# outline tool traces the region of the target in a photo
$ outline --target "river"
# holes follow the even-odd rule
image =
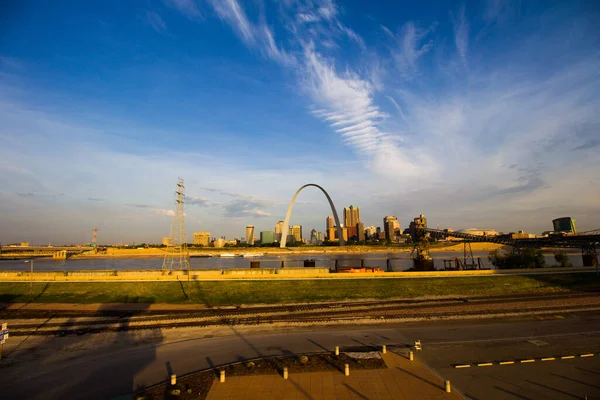
[[[367,267],[379,267],[386,271],[386,260],[390,258],[393,271],[403,271],[412,267],[412,262],[409,253],[378,253],[376,254],[353,254],[267,255],[259,257],[246,258],[240,257],[229,258],[211,257],[191,257],[191,269],[198,270],[242,268],[250,268],[250,261],[259,261],[262,268],[280,268],[283,261],[286,267],[302,267],[305,259],[311,258],[315,260],[317,267],[325,267],[334,268],[336,259],[339,261],[339,265],[360,266],[362,259]],[[34,271],[108,270],[161,270],[163,259],[159,257],[152,258],[105,258],[54,260],[43,258],[34,260]],[[29,261],[17,260],[0,260],[0,270],[15,270],[26,271],[30,269]],[[462,258],[462,252],[436,252],[432,253],[436,269],[444,269],[444,259]],[[567,253],[572,266],[582,266],[581,252],[576,251]],[[488,252],[473,252],[474,258],[480,257],[483,268],[494,268],[487,259]],[[552,253],[545,253],[546,265],[551,266],[556,264]]]

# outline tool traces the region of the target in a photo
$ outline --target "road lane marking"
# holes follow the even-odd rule
[[[535,362],[535,359],[528,359],[524,360],[521,360],[520,363],[530,363]]]
[[[477,365],[478,367],[491,366],[494,364],[490,362],[488,363],[478,363]]]
[[[580,357],[591,357],[595,355],[592,353],[588,353],[586,354],[581,354]]]
[[[569,356],[562,356],[561,359],[571,359],[575,358],[575,356],[571,356],[573,355]]]
[[[455,368],[469,368],[472,366],[469,364],[466,364],[462,365],[455,365]]]
[[[513,361],[502,361],[504,362],[499,362],[499,365],[510,365],[516,363]]]
[[[542,358],[541,361],[552,361],[557,359],[554,357],[549,357],[547,358]]]

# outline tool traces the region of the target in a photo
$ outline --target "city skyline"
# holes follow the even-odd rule
[[[273,230],[274,222],[282,220],[293,193],[302,184],[313,182],[326,188],[339,210],[349,204],[361,204],[361,222],[380,227],[384,215],[395,215],[403,227],[423,212],[432,226],[536,232],[552,230],[552,219],[572,215],[580,231],[600,228],[600,162],[599,149],[600,69],[600,19],[592,3],[551,2],[534,4],[519,2],[443,3],[368,3],[319,0],[272,2],[152,0],[105,8],[94,2],[19,2],[1,12],[0,83],[0,242],[82,243],[91,241],[93,228],[98,227],[98,243],[158,242],[168,234],[174,207],[173,186],[179,176],[186,178],[186,231],[215,232],[215,236],[242,237],[245,225],[255,225],[256,232]],[[306,189],[298,198],[290,224],[319,230],[330,211],[320,192]]]

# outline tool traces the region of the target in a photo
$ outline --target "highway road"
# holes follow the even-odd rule
[[[417,356],[444,377],[452,380],[455,387],[475,399],[514,398],[518,399],[553,398],[582,398],[583,394],[599,396],[599,386],[589,380],[600,375],[600,312],[588,312],[541,317],[527,317],[499,319],[450,321],[339,327],[289,328],[274,332],[256,331],[231,326],[218,332],[199,329],[166,331],[154,330],[106,334],[30,339],[15,350],[16,342],[5,348],[7,356],[0,363],[0,397],[15,399],[81,399],[109,398],[128,393],[135,389],[165,380],[171,371],[179,375],[240,360],[266,356],[332,350],[336,347],[394,345],[401,349],[420,338],[424,349]],[[550,363],[541,368],[537,365],[517,365],[511,370],[499,370],[500,366],[462,371],[452,367],[453,363],[486,361],[510,357],[532,357],[594,350],[596,357]],[[531,344],[536,339],[546,345]],[[555,386],[555,380],[562,380],[562,385]],[[494,380],[495,374],[501,374],[503,378]],[[523,387],[523,380],[531,381]]]

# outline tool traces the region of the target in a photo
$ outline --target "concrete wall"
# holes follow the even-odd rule
[[[262,279],[293,278],[326,278],[341,279],[364,278],[403,278],[426,277],[479,276],[514,274],[525,275],[541,273],[569,272],[574,273],[595,271],[594,267],[578,267],[508,270],[482,270],[448,271],[393,272],[347,274],[343,273],[329,273],[328,268],[316,268],[288,267],[277,270],[264,268],[249,269],[251,268],[216,270],[192,270],[190,277],[193,280],[209,279],[214,280],[223,280],[249,277]],[[164,281],[171,280],[187,280],[187,271],[183,270],[168,271],[154,270],[131,270],[125,271],[103,270],[89,271],[42,271],[33,273],[33,281],[85,281],[154,280]],[[26,271],[0,271],[0,281],[21,281],[26,282],[32,279],[30,272]]]
[[[282,275],[309,275],[328,274],[330,273],[329,268],[313,267],[309,268],[299,267],[286,267],[277,269],[277,274]]]
[[[223,274],[226,275],[270,275],[275,274],[275,269],[261,268],[256,268],[250,269],[252,268],[245,269],[247,268],[243,268],[239,269],[227,269],[223,270]]]

